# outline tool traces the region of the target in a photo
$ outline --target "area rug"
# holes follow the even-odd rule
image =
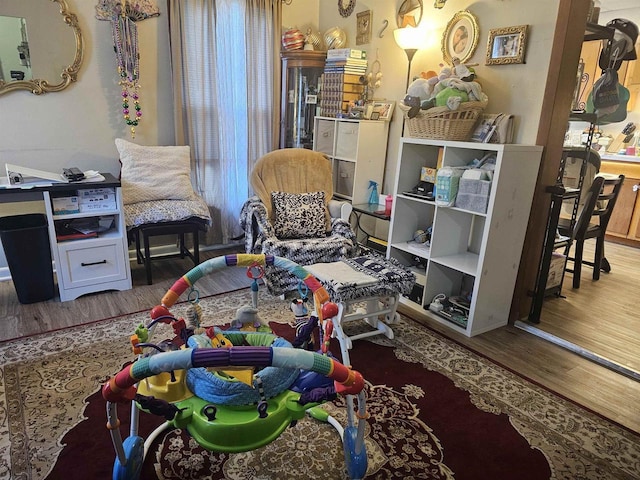
[[[367,405],[370,415],[366,436],[369,465],[366,478],[441,479],[640,479],[640,437],[540,387],[403,316],[393,328],[396,336],[392,341],[382,336],[356,341],[350,354],[353,367],[362,372],[367,382]],[[132,358],[127,338],[138,324],[149,319],[147,313],[139,313],[0,345],[0,479],[110,479],[115,454],[105,426],[105,405],[98,391],[102,383]],[[222,454],[205,451],[181,430],[168,431],[154,442],[145,462],[142,479],[347,479],[341,443],[334,427],[306,418],[264,448],[237,454]],[[248,289],[200,300],[207,325],[227,325],[235,316],[236,309],[251,302]],[[293,338],[292,314],[287,303],[260,293],[260,315],[281,336]],[[140,434],[145,438],[162,420],[147,414],[140,415]],[[325,405],[332,415],[344,422],[345,410],[342,400]],[[186,316],[187,305],[181,304],[171,309],[176,316]],[[121,410],[123,436],[127,436],[127,413]],[[168,329],[156,335],[172,335]]]

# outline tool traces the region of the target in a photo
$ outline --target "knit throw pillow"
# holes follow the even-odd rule
[[[274,227],[277,238],[316,238],[326,236],[326,219],[325,192],[318,192],[294,194],[283,192],[271,192],[272,202],[275,215]]]
[[[116,139],[115,142],[120,156],[121,168],[121,182],[123,201],[124,205],[147,201],[162,200],[193,200],[197,198],[192,186],[190,176],[190,146],[141,146],[122,139]]]

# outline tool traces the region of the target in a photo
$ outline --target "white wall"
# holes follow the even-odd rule
[[[516,116],[517,143],[534,143],[537,132],[559,1],[555,0],[542,0],[534,2],[523,0],[476,1],[471,3],[467,0],[449,0],[442,9],[435,9],[432,2],[424,1],[423,21],[430,27],[432,33],[425,40],[424,48],[417,52],[412,63],[412,77],[426,70],[439,70],[442,61],[441,38],[448,21],[460,10],[469,9],[477,18],[480,30],[478,47],[468,63],[477,63],[476,70],[478,78],[489,98],[488,112],[510,112]],[[382,85],[376,92],[376,97],[399,101],[404,97],[408,64],[406,55],[395,43],[393,31],[397,26],[395,17],[402,0],[358,0],[354,13],[347,18],[340,17],[336,2],[323,2],[319,18],[320,30],[324,32],[330,27],[338,26],[346,31],[349,47],[367,49],[370,66],[377,57],[381,64],[383,76]],[[525,64],[496,66],[484,66],[489,29],[519,25],[528,24],[529,28]],[[402,128],[402,113],[397,108],[391,123],[387,157],[387,164],[383,192],[391,192],[396,166],[396,160]],[[357,12],[372,10],[373,14],[372,40],[369,45],[355,46]],[[292,6],[283,6],[283,13],[298,3],[303,4],[304,0],[293,0]],[[384,19],[389,22],[380,39]],[[303,10],[299,23],[305,19]]]
[[[117,174],[119,170],[117,152],[114,142],[115,137],[129,138],[129,130],[122,118],[121,96],[109,22],[96,20],[95,15],[95,2],[68,0],[69,10],[77,15],[85,44],[85,55],[77,81],[61,92],[48,93],[38,96],[26,91],[14,91],[0,96],[0,165],[4,171],[4,163],[11,163],[59,173],[66,166],[77,166],[83,169],[93,169]],[[143,119],[137,130],[135,142],[143,144],[170,144],[174,142],[172,106],[166,12],[161,9],[161,16],[139,22],[141,102]],[[58,14],[51,22],[63,22]],[[29,31],[30,39],[38,33]]]
[[[298,28],[301,32],[306,33],[308,28],[311,28],[313,32],[319,32],[319,22],[320,0],[292,0],[290,6],[283,3],[282,20],[282,24],[283,30],[290,28]],[[322,3],[327,4],[326,0]]]
[[[129,128],[122,118],[121,94],[109,22],[97,20],[95,16],[95,1],[67,0],[69,10],[77,15],[84,42],[84,60],[78,76],[78,81],[62,91],[38,95],[22,90],[0,95],[0,175],[4,175],[4,163],[10,163],[52,172],[61,172],[63,167],[76,166],[84,170],[93,169],[118,175],[119,169],[118,156],[114,141],[116,137],[130,138]],[[170,145],[175,143],[168,38],[168,19],[163,2],[159,2],[161,16],[138,22],[140,53],[140,96],[143,118],[136,132],[134,142],[147,145]],[[5,203],[7,198],[0,195],[0,216],[32,212],[44,212],[43,202]],[[0,250],[0,271],[6,263],[4,252]],[[30,43],[38,33],[31,29],[29,35]],[[51,22],[62,22],[62,17],[56,14]]]

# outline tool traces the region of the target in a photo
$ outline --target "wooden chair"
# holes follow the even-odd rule
[[[138,264],[144,264],[146,276],[147,284],[152,285],[152,277],[151,264],[152,260],[156,260],[172,258],[190,258],[196,267],[200,263],[199,250],[199,231],[207,232],[207,222],[201,218],[197,217],[193,217],[182,220],[144,224],[133,227],[128,233],[129,239],[135,241],[136,259]],[[150,242],[150,238],[154,236],[164,236],[167,235],[177,235],[177,243],[178,251],[175,253],[170,253],[151,255]],[[185,240],[187,234],[191,235],[192,249],[191,252]]]
[[[151,260],[170,258],[191,258],[195,265],[199,265],[199,231],[206,231],[212,222],[207,203],[194,191],[191,180],[190,146],[142,146],[117,138],[115,142],[120,155],[123,207],[129,242],[135,241],[137,263],[145,265],[147,283],[152,285]],[[176,234],[178,251],[151,256],[150,237]],[[193,249],[189,250],[186,243],[187,234],[191,234]]]
[[[574,236],[575,248],[574,257],[568,259],[573,261],[573,270],[566,270],[573,272],[573,287],[579,289],[582,263],[593,267],[593,280],[599,280],[601,270],[607,273],[610,272],[610,266],[604,254],[604,245],[606,229],[624,180],[624,175],[608,176],[597,175],[589,192],[589,197],[585,201],[585,205],[574,230]],[[595,238],[596,243],[594,262],[583,260],[584,240]],[[598,223],[591,223],[592,217],[598,217]],[[559,230],[561,234],[565,234],[560,225]]]

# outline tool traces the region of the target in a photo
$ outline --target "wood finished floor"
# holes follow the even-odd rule
[[[513,326],[504,327],[473,338],[468,338],[454,332],[424,315],[418,321],[501,364],[550,389],[606,417],[640,433],[640,418],[636,403],[640,397],[640,383],[609,370]],[[2,324],[0,331],[0,341],[44,332],[103,319],[137,311],[145,311],[156,305],[174,281],[193,267],[188,260],[173,259],[153,263],[153,285],[146,285],[144,269],[132,262],[133,289],[125,292],[106,292],[84,296],[74,301],[61,303],[56,299],[29,305],[20,305],[11,282],[0,282],[0,317]],[[250,286],[243,268],[228,268],[199,280],[198,285],[201,295],[209,295]],[[203,252],[201,260],[225,254],[231,251]],[[615,275],[622,275],[622,267],[615,265]],[[587,292],[587,280],[583,288],[579,293]],[[613,250],[607,250],[607,257],[613,254]]]
[[[640,372],[640,314],[638,302],[640,290],[640,249],[614,243],[605,242],[605,254],[611,265],[611,273],[601,273],[599,281],[592,280],[593,268],[583,265],[580,288],[576,289],[572,288],[573,274],[567,272],[563,283],[562,296],[548,298],[543,305],[540,323],[536,327],[543,331],[568,341],[636,372]],[[585,259],[592,261],[595,242],[592,240],[585,242]]]

